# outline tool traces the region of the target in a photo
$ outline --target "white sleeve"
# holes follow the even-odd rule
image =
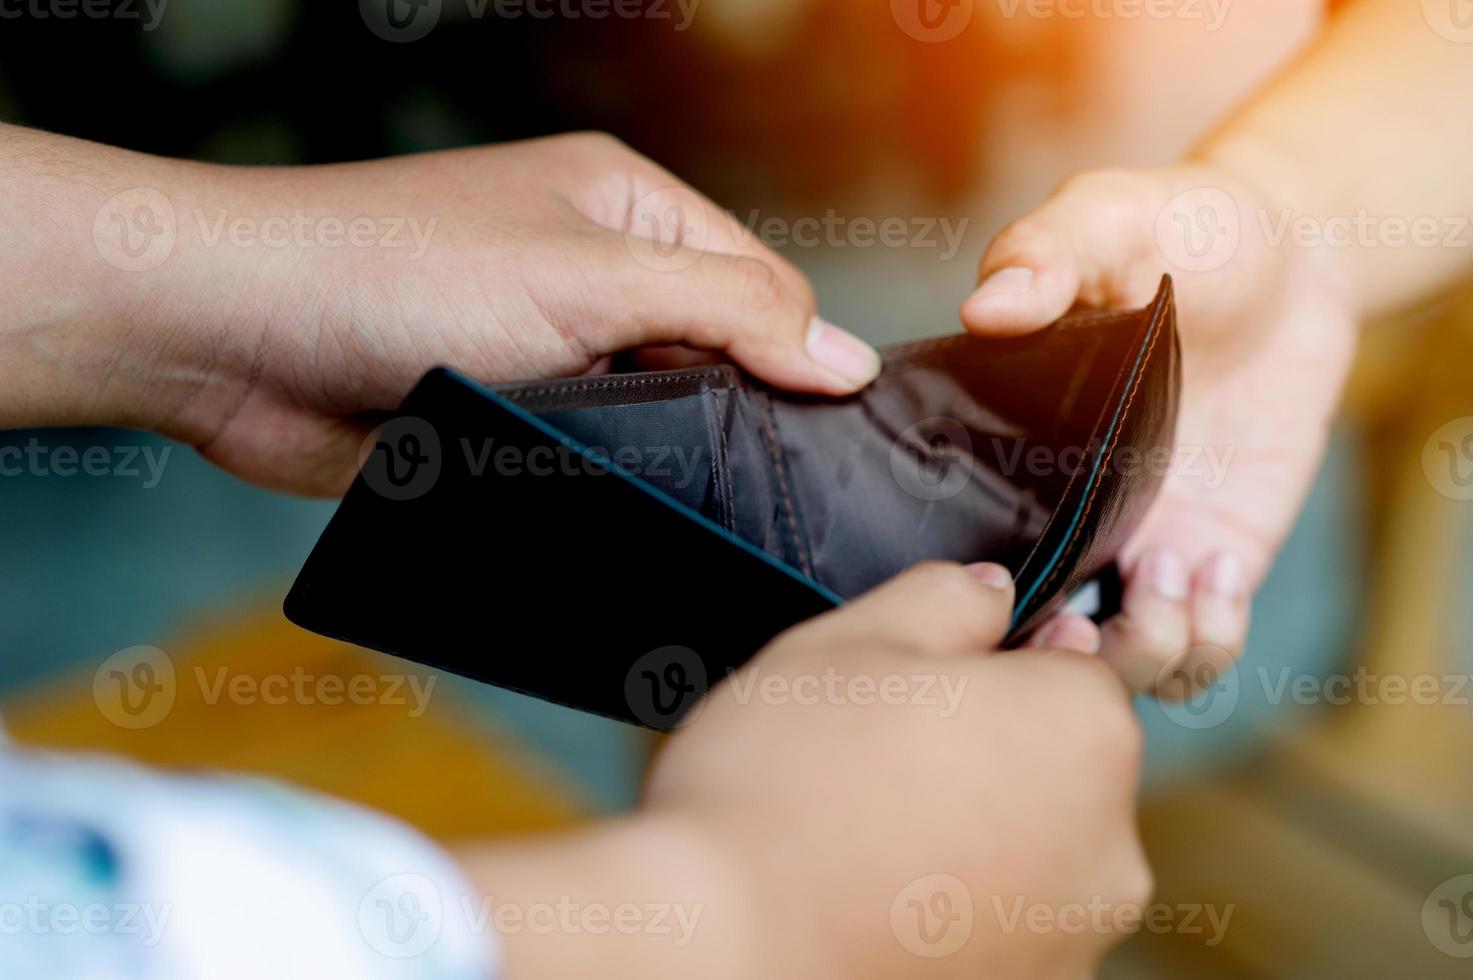
[[[62,977],[96,980],[320,980],[334,977],[394,980],[486,980],[497,976],[495,934],[476,913],[472,890],[454,863],[434,843],[394,820],[350,805],[258,780],[168,776],[114,760],[11,751],[0,742],[0,976],[22,980]]]

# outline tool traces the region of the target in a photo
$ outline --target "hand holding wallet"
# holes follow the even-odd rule
[[[371,446],[362,471],[308,560],[285,604],[288,617],[309,629],[569,705],[656,728],[669,728],[715,683],[785,628],[869,589],[920,560],[997,561],[1015,573],[1017,600],[1010,640],[1016,643],[1048,618],[1069,594],[1107,568],[1149,508],[1171,455],[1180,370],[1170,279],[1149,306],[1134,312],[1072,314],[1042,331],[1014,338],[947,337],[889,348],[882,374],[868,389],[847,398],[820,398],[775,391],[727,365],[483,387],[442,368],[427,374]]]

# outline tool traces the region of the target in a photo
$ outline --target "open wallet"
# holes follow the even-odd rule
[[[1141,311],[1073,313],[1042,331],[1011,338],[944,337],[889,348],[876,382],[849,398],[820,398],[777,391],[726,365],[485,386],[442,368],[428,373],[366,446],[361,471],[302,569],[284,605],[288,618],[307,629],[590,712],[668,731],[716,684],[780,632],[870,589],[923,559],[1002,563],[1015,575],[1017,601],[1009,642],[1021,642],[1075,591],[1110,572],[1120,547],[1151,505],[1172,450],[1180,367],[1171,284],[1166,278],[1153,302]]]

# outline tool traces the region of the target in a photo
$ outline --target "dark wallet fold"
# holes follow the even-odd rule
[[[778,393],[729,366],[531,382],[486,388],[443,368],[428,373],[377,435],[359,474],[285,600],[287,617],[309,629],[571,706],[660,729],[672,727],[707,689],[783,629],[846,600],[927,559],[1000,562],[1015,574],[1018,601],[1010,641],[1020,641],[1076,589],[1105,571],[1152,501],[1171,451],[1180,368],[1170,279],[1149,306],[1134,312],[1072,314],[1045,330],[1012,339],[942,338],[890,348],[880,377],[862,393],[840,400]]]

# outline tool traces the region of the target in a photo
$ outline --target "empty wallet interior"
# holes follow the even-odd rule
[[[1017,627],[1096,573],[1151,500],[1156,483],[1144,454],[1170,446],[1178,368],[1169,280],[1145,311],[1075,314],[1040,333],[1010,339],[942,338],[891,348],[884,353],[885,370],[869,388],[846,399],[808,398],[775,391],[726,366],[498,386],[497,393],[844,599],[854,597],[920,560],[993,561],[1007,565],[1018,581]]]

